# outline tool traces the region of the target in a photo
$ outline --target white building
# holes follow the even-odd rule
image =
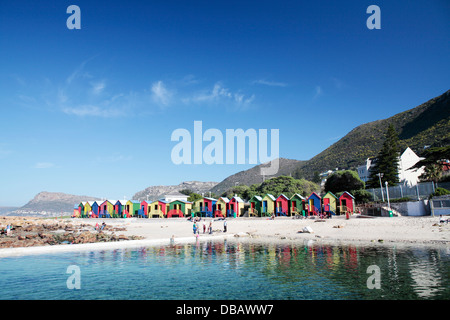
[[[410,186],[415,186],[419,181],[419,176],[424,172],[423,168],[412,170],[407,170],[411,167],[424,158],[418,156],[408,147],[401,155],[399,159],[399,177],[400,183]],[[369,180],[370,172],[377,160],[377,158],[367,158],[366,163],[356,168],[360,179],[366,183]]]
[[[187,195],[185,195],[179,192],[173,192],[169,194],[166,194],[165,197],[165,201],[167,202],[171,202],[176,200],[187,201],[187,200],[189,196]]]
[[[415,186],[419,181],[419,176],[424,173],[424,167],[419,169],[409,170],[408,169],[415,165],[419,161],[425,159],[416,155],[408,146],[403,153],[400,158],[399,165],[399,178],[400,182],[406,185],[411,186]]]

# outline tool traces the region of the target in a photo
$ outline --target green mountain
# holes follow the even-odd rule
[[[400,113],[386,119],[375,121],[358,126],[337,142],[311,159],[306,161],[280,158],[280,168],[277,174],[268,178],[284,175],[312,180],[315,172],[319,173],[332,169],[354,169],[363,163],[368,157],[376,157],[384,141],[384,136],[389,124],[393,124],[399,136],[401,151],[408,146],[419,155],[423,152],[425,145],[432,147],[450,145],[450,90],[441,95],[426,102],[412,109]],[[212,193],[219,194],[236,185],[247,185],[263,183],[263,178],[260,173],[260,167],[265,165],[259,165],[250,169],[236,173],[228,177],[211,189]]]
[[[298,166],[294,177],[303,177],[307,179],[312,179],[314,172],[323,172],[329,169],[339,168],[340,169],[354,169],[358,166],[364,163],[367,158],[376,156],[381,148],[384,140],[384,135],[389,125],[393,124],[400,138],[400,146],[402,151],[408,146],[419,155],[423,152],[425,146],[436,147],[450,145],[450,89],[448,91],[412,109],[397,114],[389,118],[360,125],[351,131],[344,137],[311,159],[302,163]]]

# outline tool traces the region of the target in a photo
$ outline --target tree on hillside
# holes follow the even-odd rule
[[[388,128],[386,133],[385,140],[382,147],[377,156],[377,161],[372,169],[371,168],[368,186],[373,187],[379,187],[379,178],[378,174],[381,173],[383,181],[387,181],[391,186],[395,185],[399,183],[399,179],[398,172],[400,151],[398,135],[392,123]]]
[[[359,177],[356,171],[348,170],[339,171],[335,172],[328,177],[324,187],[325,191],[326,192],[330,191],[335,194],[336,193],[346,191],[364,189],[365,184]]]
[[[194,193],[192,192],[187,199],[188,201],[193,202],[195,201],[203,198],[202,195],[198,194],[199,193]]]

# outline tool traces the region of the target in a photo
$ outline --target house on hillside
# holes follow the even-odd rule
[[[419,181],[419,176],[424,172],[423,168],[412,170],[407,170],[424,158],[419,157],[412,149],[408,147],[402,153],[399,158],[399,165],[398,169],[399,175],[399,179],[401,184],[410,186],[415,186]],[[357,172],[360,179],[366,183],[369,179],[372,170],[377,161],[377,158],[367,158],[364,164],[357,167]]]
[[[165,201],[170,203],[176,200],[185,201],[183,202],[188,202],[188,198],[189,196],[176,191],[165,195]]]

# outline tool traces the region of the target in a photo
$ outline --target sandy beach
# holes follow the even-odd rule
[[[45,223],[69,224],[73,228],[81,227],[85,229],[91,227],[93,231],[97,223],[105,222],[109,230],[103,232],[111,234],[116,230],[120,230],[120,235],[129,238],[137,238],[141,240],[134,240],[64,245],[54,245],[6,248],[0,249],[0,256],[6,256],[38,253],[84,250],[89,250],[171,244],[228,238],[243,240],[251,240],[267,242],[288,241],[301,242],[307,240],[330,243],[356,243],[360,244],[381,243],[397,243],[419,245],[450,245],[450,223],[439,224],[439,217],[388,217],[362,218],[355,215],[349,219],[339,216],[324,220],[310,219],[294,219],[290,217],[278,217],[273,220],[265,218],[247,218],[227,219],[227,232],[223,232],[223,220],[204,218],[208,227],[212,220],[213,234],[203,233],[203,226],[201,220],[198,238],[193,233],[193,223],[185,219],[140,219],[136,218],[122,219],[54,219]],[[305,227],[309,227],[312,232],[303,232]]]

